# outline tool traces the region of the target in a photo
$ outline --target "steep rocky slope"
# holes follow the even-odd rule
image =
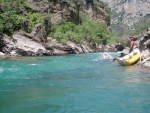
[[[93,19],[93,21],[99,22],[103,22],[109,24],[110,22],[110,13],[108,5],[103,2],[99,1],[101,0],[94,1],[96,0],[44,0],[40,1],[30,0],[26,0],[28,3],[30,8],[36,11],[42,11],[43,14],[49,14],[52,23],[55,23],[60,24],[67,21],[71,21],[75,23],[79,23],[80,21],[80,15],[81,13],[85,13],[89,15],[89,17]]]
[[[150,25],[150,1],[148,0],[105,0],[106,3],[107,1],[112,10],[112,19],[111,17],[112,28],[117,34],[117,35],[121,36],[136,35],[140,33],[145,32],[145,31]]]
[[[76,27],[78,25],[82,25],[83,21],[81,16],[87,15],[83,18],[88,19],[94,23],[93,27],[94,26],[98,26],[101,22],[103,25],[110,26],[110,9],[107,4],[98,0],[41,0],[21,0],[17,1],[14,0],[10,1],[0,1],[0,13],[3,19],[0,18],[0,25],[2,24],[4,26],[0,31],[0,50],[7,55],[23,56],[23,55],[27,56],[50,55],[58,55],[74,53],[94,52],[99,51],[105,51],[104,45],[98,45],[97,40],[91,41],[94,36],[84,36],[84,40],[79,44],[73,40],[74,36],[71,40],[66,40],[65,44],[61,44],[59,39],[57,40],[55,39],[56,37],[52,35],[52,27],[64,25],[63,28],[68,27],[66,23],[68,22],[70,26]],[[108,37],[108,33],[104,32],[108,30],[106,26],[104,30],[103,28],[99,30],[99,27],[97,27],[94,33],[100,40],[104,39]],[[95,28],[92,27],[86,31],[91,35],[91,31]],[[110,51],[115,51],[113,47],[107,47],[106,49],[110,49]],[[83,28],[87,27],[88,28],[90,23],[86,22],[88,23]],[[59,36],[63,35],[65,32],[60,32]],[[79,36],[81,37],[76,37],[79,39],[83,38],[83,36]],[[19,30],[23,30],[25,32],[18,32]],[[79,32],[75,33],[73,35],[79,34]],[[6,25],[10,25],[7,28]],[[18,33],[13,33],[16,31]],[[82,35],[84,33],[81,31]],[[71,32],[71,36],[72,34],[74,32]],[[10,35],[8,36],[4,34]]]
[[[110,24],[110,9],[106,3],[102,2],[99,0],[49,0],[16,0],[18,1],[13,0],[9,1],[5,0],[1,0],[0,3],[0,34],[2,31],[2,33],[11,35],[16,31],[23,30],[27,32],[31,32],[35,25],[40,23],[44,24],[46,31],[47,35],[50,34],[51,26],[54,24],[62,24],[66,22],[71,22],[77,25],[82,23],[81,16],[86,15],[95,22],[100,23],[105,23],[108,27]]]

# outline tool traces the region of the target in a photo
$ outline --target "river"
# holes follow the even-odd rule
[[[150,113],[150,71],[147,69],[140,66],[119,66],[118,63],[113,62],[109,59],[102,59],[102,53],[89,53],[87,54],[83,54],[60,56],[38,57],[23,57],[1,58],[0,61],[0,113]],[[115,58],[118,54],[116,53],[110,53]]]

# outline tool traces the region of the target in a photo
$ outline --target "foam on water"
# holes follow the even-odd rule
[[[37,64],[29,64],[29,66],[35,66],[39,64]]]
[[[49,57],[31,57],[15,58],[5,59],[0,61],[0,113],[29,113],[27,112],[36,113],[100,113],[98,112],[107,113],[145,113],[149,113],[150,109],[150,100],[149,102],[150,94],[150,76],[150,72],[146,69],[139,66],[133,66],[125,67],[121,66],[114,62],[109,59],[102,59],[102,53],[94,53],[92,54],[86,54]],[[114,58],[119,54],[117,53],[109,53]]]
[[[0,68],[0,72],[1,74],[4,70],[1,66]]]

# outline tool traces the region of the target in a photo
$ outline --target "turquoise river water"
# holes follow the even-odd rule
[[[91,54],[70,55],[64,56],[36,57],[28,57],[6,58],[1,58],[0,61],[0,113],[150,113],[150,71],[146,69],[139,66],[120,66],[116,63],[108,59],[107,60],[102,58],[102,53],[93,53]],[[114,57],[118,55],[117,53],[109,53]]]

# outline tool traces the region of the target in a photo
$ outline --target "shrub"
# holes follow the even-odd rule
[[[30,20],[28,28],[28,31],[31,32],[33,28],[34,28],[36,24],[40,23],[44,24],[44,21],[41,14],[37,12],[29,12],[29,16]]]
[[[1,10],[0,11],[0,31],[9,35],[10,35],[15,31],[22,29],[23,25],[22,27],[23,22],[25,22],[26,18],[22,15],[20,13],[19,7],[22,7],[23,4],[25,4],[25,1],[21,0],[15,0],[17,1],[11,0],[1,0],[0,3]]]
[[[75,25],[74,23],[68,22],[65,23],[61,25],[54,25],[52,26],[52,30],[50,35],[55,38],[62,43],[67,43],[65,42],[69,40],[77,43],[83,43],[81,42],[85,41],[89,42],[93,44],[96,43],[101,44],[99,43],[104,44],[110,43],[109,42],[110,38],[112,38],[113,37],[115,41],[114,35],[106,28],[108,27],[104,25],[106,24],[98,24],[89,19],[86,15],[82,15],[81,18],[81,23],[82,21],[81,25]]]
[[[0,19],[0,33],[4,32],[3,31],[4,26],[3,25],[3,21],[4,20]]]
[[[28,18],[21,13],[20,8],[27,8],[28,6],[27,2],[23,0],[1,0],[0,3],[0,31],[6,34],[10,35],[14,32],[16,31],[25,29],[24,23],[28,21]],[[44,21],[41,14],[37,12],[33,12],[32,10],[28,8],[29,18],[29,26],[26,26],[29,28],[27,28],[30,33],[32,29],[35,25],[36,24],[40,23],[44,23]]]

